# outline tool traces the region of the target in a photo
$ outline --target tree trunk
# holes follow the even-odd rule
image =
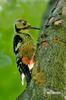
[[[39,38],[38,37],[37,49],[35,57],[35,65],[32,72],[32,79],[29,85],[26,89],[17,99],[18,100],[65,100],[66,98],[65,94],[66,90],[65,86],[66,80],[65,81],[66,73],[65,74],[66,66],[66,0],[59,0],[55,3],[53,3],[54,5],[51,10],[48,15],[49,15],[46,20],[43,24],[41,32]],[[44,18],[46,18],[45,16]]]

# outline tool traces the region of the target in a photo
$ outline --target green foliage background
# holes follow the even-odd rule
[[[13,51],[13,43],[14,29],[14,25],[17,19],[27,19],[31,25],[38,27],[40,27],[41,26],[42,16],[46,8],[47,4],[48,3],[43,0],[0,0],[0,100],[16,100],[16,97],[21,94],[24,90],[26,86],[26,82],[24,86],[21,85],[21,82],[20,75],[17,68],[15,57]],[[35,30],[33,30],[30,32],[33,37],[35,41],[35,44],[37,39],[37,38],[39,34],[39,32]]]

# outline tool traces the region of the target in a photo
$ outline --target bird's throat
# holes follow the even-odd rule
[[[24,33],[28,34],[29,32],[29,30],[27,29],[22,30],[24,29],[22,29],[18,32],[23,33]]]

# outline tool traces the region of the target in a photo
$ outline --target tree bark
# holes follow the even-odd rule
[[[65,86],[66,80],[65,81],[66,73],[65,74],[66,66],[66,0],[57,0],[57,1],[52,8],[48,13],[50,13],[47,15],[49,15],[45,22],[43,24],[42,29],[40,35],[38,39],[37,45],[37,49],[35,57],[35,65],[32,72],[32,79],[29,85],[26,89],[17,99],[18,100],[65,100],[66,98],[66,90]]]

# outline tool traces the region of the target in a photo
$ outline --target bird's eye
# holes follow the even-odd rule
[[[24,21],[23,25],[25,26],[26,24]]]

